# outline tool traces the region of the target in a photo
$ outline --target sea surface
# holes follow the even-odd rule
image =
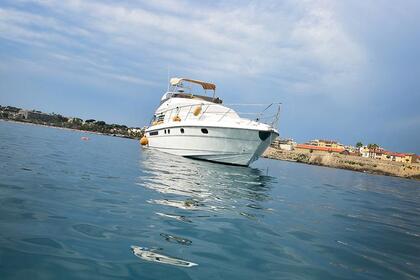
[[[260,159],[249,168],[224,165],[188,159],[141,148],[138,141],[61,129],[0,121],[0,279],[296,279],[420,279],[420,183],[416,181],[266,159]],[[133,252],[132,246],[140,250],[136,256]],[[81,140],[86,135],[90,140]]]

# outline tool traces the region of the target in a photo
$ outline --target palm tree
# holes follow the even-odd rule
[[[367,146],[369,150],[369,153],[370,157],[374,157],[374,154],[376,154],[376,151],[379,147],[379,145],[374,143],[375,144],[368,144]]]
[[[356,143],[356,148],[358,149],[356,149],[359,154],[360,154],[360,151],[363,146],[363,143],[359,141],[359,142]]]

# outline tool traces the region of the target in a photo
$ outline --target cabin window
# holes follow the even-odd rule
[[[164,133],[165,135],[167,132],[165,128]]]
[[[169,130],[168,128],[167,133],[170,134],[170,129]]]
[[[208,130],[206,128],[202,128],[201,131],[203,134],[208,134]]]
[[[184,133],[184,128],[181,128],[180,131],[182,133]]]
[[[163,122],[165,117],[165,115],[163,114],[159,114],[157,117],[157,121],[159,122]]]
[[[157,135],[158,135],[158,131],[153,131],[149,133],[150,136]]]

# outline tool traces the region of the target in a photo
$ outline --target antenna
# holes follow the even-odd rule
[[[169,65],[167,65],[167,93],[169,91],[170,77]]]

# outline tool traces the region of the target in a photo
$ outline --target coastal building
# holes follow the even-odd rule
[[[381,160],[385,160],[397,162],[408,163],[416,163],[417,161],[417,157],[415,154],[411,153],[401,153],[389,151],[387,151],[382,148],[369,148],[365,146],[360,149],[361,156],[363,157],[376,159]]]
[[[353,155],[359,154],[359,148],[353,147],[355,146],[347,145],[345,147],[344,145],[345,151],[346,149],[349,153],[350,154],[355,154]]]
[[[411,163],[416,163],[417,161],[417,156],[415,154],[409,153],[399,153],[395,156],[395,160],[396,162]]]
[[[143,135],[144,131],[142,128],[129,128],[127,131],[128,135],[130,136],[139,137]]]
[[[361,156],[367,158],[369,157],[369,148],[368,150],[367,146],[364,146],[360,148],[359,151]]]
[[[315,152],[320,153],[341,153],[345,151],[344,147],[330,147],[320,146],[305,144],[298,144],[295,146],[295,150],[302,153],[311,153]]]
[[[290,151],[294,149],[294,148],[297,144],[293,139],[289,138],[278,138],[280,137],[276,138],[271,145],[271,146],[279,149],[284,150]]]
[[[338,142],[339,141],[331,140],[315,139],[310,141],[306,144],[320,147],[335,148],[344,148],[344,145]]]
[[[1,110],[0,113],[0,118],[9,119],[16,119],[17,117],[17,113],[7,111],[3,110]]]
[[[70,117],[69,119],[68,117],[68,121],[69,123],[82,124],[83,122],[84,121],[80,118],[74,117]]]
[[[381,159],[383,158],[383,155],[385,151],[382,147],[373,148],[366,146],[364,146],[360,148],[360,154],[361,156],[366,158]]]
[[[140,128],[129,128],[128,131],[128,133],[139,133],[143,130]]]
[[[29,119],[33,120],[48,121],[54,119],[54,116],[38,111],[31,110],[33,111],[23,110],[19,110],[18,115],[20,117],[27,120]]]
[[[383,155],[382,156],[381,160],[396,161],[398,157],[400,162],[400,157],[403,155],[401,154],[389,151],[384,151]]]

